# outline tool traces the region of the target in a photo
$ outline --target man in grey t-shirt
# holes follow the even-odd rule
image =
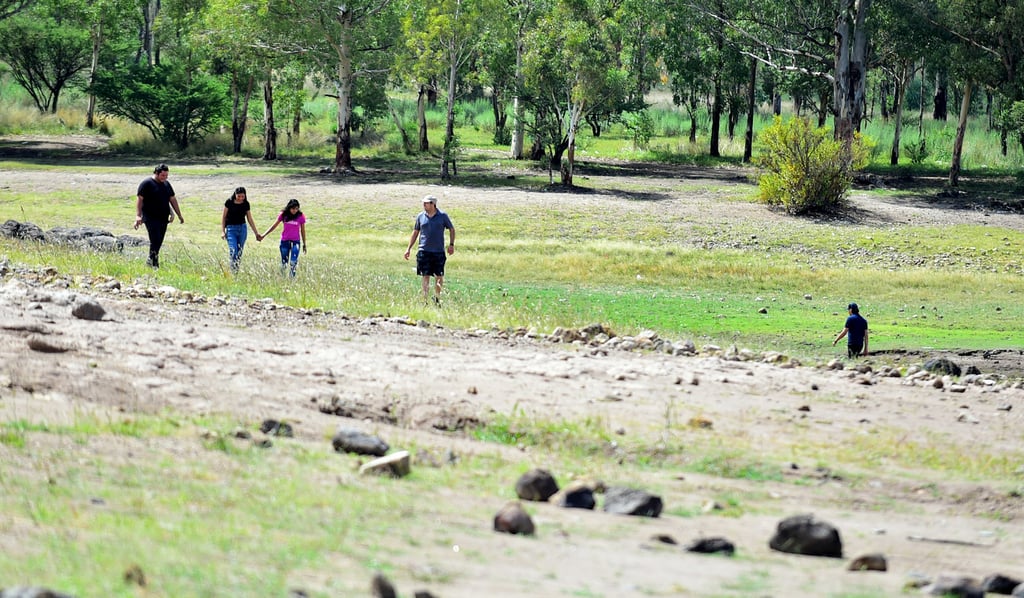
[[[423,211],[416,217],[412,234],[404,258],[408,260],[413,247],[419,239],[419,247],[416,257],[417,264],[416,271],[422,278],[422,291],[425,302],[429,300],[430,277],[435,279],[435,290],[434,301],[438,304],[443,285],[446,256],[455,253],[455,227],[447,214],[437,209],[436,205],[437,201],[436,197],[429,195],[423,198]],[[444,239],[444,232],[447,228],[449,232],[449,244],[445,248]]]

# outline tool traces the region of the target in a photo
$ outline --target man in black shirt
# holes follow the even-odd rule
[[[165,236],[168,224],[173,221],[174,217],[171,213],[172,208],[182,225],[184,221],[173,188],[167,180],[170,168],[165,164],[160,164],[154,168],[154,174],[146,179],[138,186],[137,195],[135,229],[144,223],[146,227],[150,242],[149,257],[146,264],[154,268],[159,268],[159,252]]]

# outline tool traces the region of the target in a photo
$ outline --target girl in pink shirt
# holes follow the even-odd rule
[[[261,237],[267,237],[279,224],[283,225],[280,246],[282,274],[286,266],[290,264],[290,276],[295,277],[300,248],[302,252],[306,252],[305,216],[300,209],[300,202],[296,199],[290,199],[276,221]]]

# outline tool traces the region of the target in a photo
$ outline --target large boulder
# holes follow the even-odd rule
[[[842,544],[838,530],[829,523],[817,520],[813,515],[806,514],[789,517],[779,522],[775,535],[770,539],[769,546],[774,550],[787,553],[836,558],[842,558]]]

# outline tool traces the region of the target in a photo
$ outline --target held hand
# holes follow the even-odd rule
[[[257,242],[261,242],[263,238],[262,234],[256,233],[256,238]]]

